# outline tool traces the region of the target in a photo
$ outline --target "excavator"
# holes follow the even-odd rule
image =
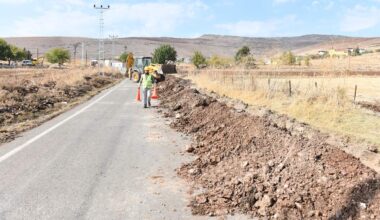
[[[127,71],[126,76],[128,77],[134,82],[138,83],[140,80],[141,76],[143,73],[145,67],[148,67],[150,74],[152,74],[157,81],[157,82],[164,81],[165,79],[165,75],[168,74],[176,73],[176,65],[174,64],[156,64],[152,63],[152,57],[143,56],[133,57],[133,53],[129,53],[127,60]]]

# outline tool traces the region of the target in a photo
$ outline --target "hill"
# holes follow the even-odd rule
[[[320,49],[326,49],[331,48],[331,45],[336,45],[340,48],[354,47],[358,45],[369,46],[380,46],[380,38],[356,38],[343,36],[325,35],[309,35],[294,37],[259,38],[247,37],[229,36],[213,35],[204,35],[198,38],[180,38],[158,37],[140,37],[120,38],[115,41],[115,55],[118,55],[124,51],[131,51],[138,55],[150,55],[155,48],[162,44],[171,44],[177,49],[179,57],[190,57],[196,49],[207,56],[215,54],[223,56],[233,56],[239,48],[245,45],[250,47],[253,53],[259,57],[269,57],[287,50],[291,50],[301,54],[305,53],[318,51]],[[88,55],[88,59],[96,59],[97,55],[98,39],[77,37],[16,37],[4,39],[10,43],[31,50],[34,55],[37,53],[42,54],[51,48],[56,47],[61,47],[69,49],[74,53],[74,44],[83,42]],[[106,58],[111,58],[112,45],[111,40],[105,40]],[[77,49],[77,58],[81,57],[82,49],[80,45]]]

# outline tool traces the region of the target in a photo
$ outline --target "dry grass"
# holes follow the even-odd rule
[[[378,86],[380,83],[380,77],[303,77],[297,76],[279,77],[281,76],[273,77],[268,82],[268,77],[251,74],[231,74],[230,71],[212,70],[204,70],[199,73],[189,75],[189,78],[201,87],[229,97],[242,100],[247,103],[256,106],[263,106],[295,118],[300,121],[307,123],[321,130],[338,134],[348,135],[354,138],[363,139],[376,144],[380,146],[380,117],[358,107],[352,103],[355,84],[359,87],[358,100],[372,100],[379,99],[380,95],[380,90]],[[292,87],[292,96],[289,98],[289,81],[291,81]]]

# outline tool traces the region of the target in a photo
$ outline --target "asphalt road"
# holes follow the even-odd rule
[[[153,109],[143,109],[142,104],[135,101],[136,85],[126,80],[114,87],[101,93],[89,101],[32,130],[25,133],[14,141],[0,146],[0,219],[193,219],[188,208],[187,184],[177,177],[175,171],[186,158],[179,153],[189,141],[169,128]]]

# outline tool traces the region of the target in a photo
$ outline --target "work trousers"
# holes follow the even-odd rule
[[[143,88],[143,96],[144,106],[145,106],[149,105],[147,104],[151,102],[151,88]]]

